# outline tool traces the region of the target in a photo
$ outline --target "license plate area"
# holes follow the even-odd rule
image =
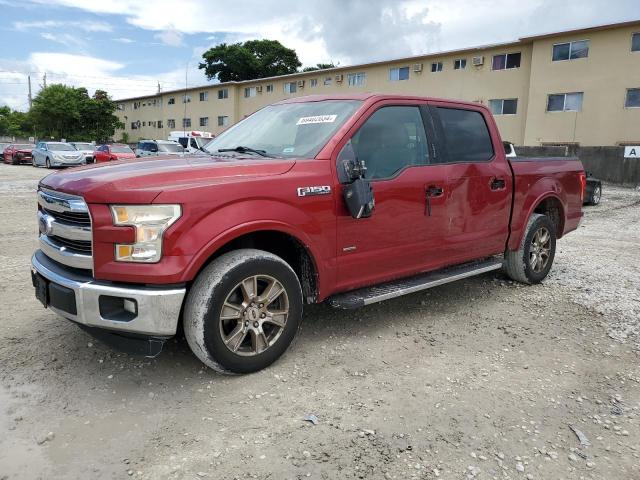
[[[38,300],[42,303],[46,309],[49,303],[48,284],[49,282],[43,277],[37,273],[32,272],[32,282],[35,289],[35,295]]]

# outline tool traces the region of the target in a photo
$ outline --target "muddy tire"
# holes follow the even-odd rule
[[[250,373],[266,368],[280,357],[292,342],[299,328],[303,310],[303,297],[299,280],[290,266],[279,257],[264,251],[253,249],[241,249],[224,254],[212,262],[199,274],[189,292],[184,311],[184,330],[187,341],[194,354],[209,367],[221,373]]]
[[[553,263],[556,247],[556,229],[554,224],[547,216],[539,214],[533,214],[528,221],[524,237],[518,250],[506,252],[503,266],[503,270],[512,280],[527,284],[533,284],[541,282],[548,274]]]

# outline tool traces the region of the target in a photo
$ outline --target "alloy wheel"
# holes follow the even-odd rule
[[[245,279],[234,287],[227,296],[220,313],[219,326],[223,341],[227,348],[235,354],[243,356],[252,356],[260,354],[275,344],[283,331],[289,314],[289,300],[286,290],[279,281],[269,275],[255,275]]]
[[[551,243],[551,236],[549,230],[545,227],[540,227],[533,236],[529,252],[529,263],[532,270],[537,273],[543,271],[546,267],[550,259]]]

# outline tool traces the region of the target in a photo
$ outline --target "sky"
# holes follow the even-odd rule
[[[0,104],[21,110],[28,110],[27,75],[31,76],[33,95],[42,87],[45,72],[47,84],[56,83],[86,87],[91,94],[96,88],[104,89],[115,99],[155,93],[158,89],[169,90],[210,83],[198,66],[206,49],[223,42],[230,43],[256,39],[275,39],[295,50],[304,66],[330,62],[347,65],[510,41],[524,36],[609,23],[640,19],[640,0],[323,0],[319,1],[297,0],[137,0],[0,0]]]

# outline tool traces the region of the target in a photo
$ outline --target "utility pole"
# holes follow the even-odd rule
[[[32,93],[31,82],[31,78],[29,74],[28,79],[28,98],[29,106],[30,110],[32,106]]]
[[[158,84],[157,93],[160,94],[161,92],[161,86],[159,81],[158,80]]]
[[[47,89],[47,80],[46,78],[47,76],[46,71],[43,76],[43,88]]]

